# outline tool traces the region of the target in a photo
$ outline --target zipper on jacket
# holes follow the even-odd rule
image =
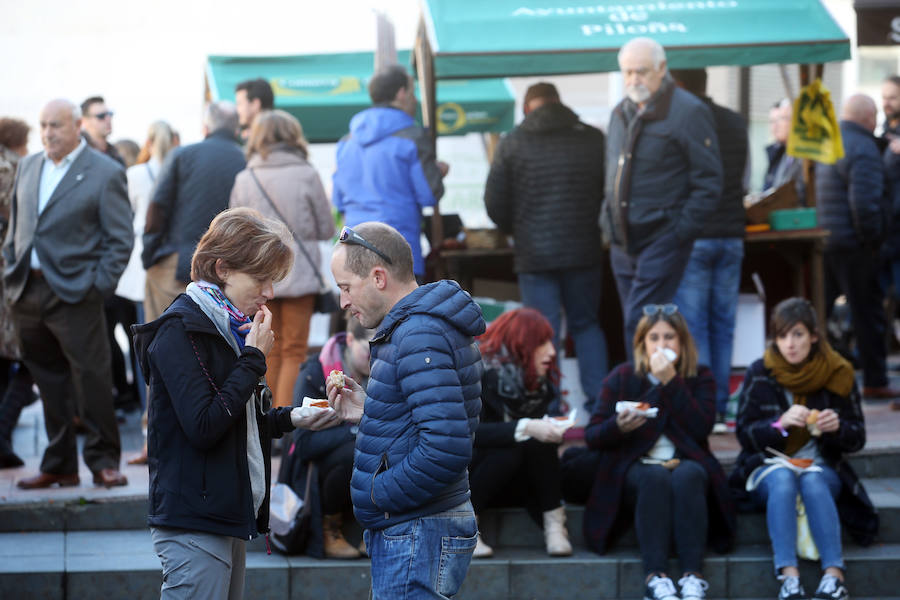
[[[380,463],[378,467],[372,477],[372,483],[370,493],[370,498],[372,502],[373,506],[377,506],[374,497],[374,491],[375,479],[377,475],[387,470],[389,465],[388,464],[388,456],[386,452],[382,454]],[[390,517],[389,512],[385,511],[384,516],[387,521]]]
[[[203,461],[203,465],[201,483],[201,499],[206,500],[208,496],[206,485],[207,456],[204,452]]]
[[[621,226],[621,231],[623,247],[627,248],[627,219],[624,219],[622,213],[622,204],[620,196],[620,185],[626,159],[625,153],[623,151],[618,158],[616,173],[614,181],[614,207],[616,214],[611,216],[614,220],[612,224],[615,228],[617,221]]]

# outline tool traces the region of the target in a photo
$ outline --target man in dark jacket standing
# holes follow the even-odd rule
[[[561,310],[565,312],[567,329],[574,339],[582,387],[590,405],[598,397],[602,381],[607,371],[607,351],[605,337],[598,321],[602,275],[602,243],[597,225],[603,194],[603,162],[605,138],[600,131],[581,122],[576,114],[561,102],[556,87],[549,83],[538,83],[528,88],[524,100],[525,120],[502,140],[495,154],[485,189],[485,204],[490,217],[504,233],[513,235],[515,242],[515,266],[523,303],[540,311],[550,322],[556,337],[553,344],[559,348]]]
[[[831,307],[839,293],[846,296],[857,341],[857,349],[863,372],[863,397],[888,398],[900,396],[900,390],[889,389],[886,374],[885,314],[882,304],[883,295],[878,279],[880,247],[887,231],[888,212],[884,192],[884,169],[880,152],[873,134],[876,124],[877,109],[873,100],[864,94],[856,94],[847,99],[842,107],[840,129],[846,156],[832,165],[819,164],[816,171],[818,225],[831,232],[825,246],[826,286],[826,306]]]
[[[370,343],[371,367],[366,391],[348,376],[337,386],[330,376],[326,386],[330,404],[347,420],[359,423],[351,484],[351,497],[356,518],[365,529],[364,538],[370,556],[373,597],[389,599],[455,597],[463,582],[476,544],[477,527],[470,497],[467,469],[481,409],[482,361],[473,337],[486,331],[480,309],[457,283],[444,280],[418,287],[414,278],[411,248],[400,233],[385,224],[371,222],[342,230],[330,265],[340,292],[340,304],[365,327],[377,329]]]
[[[649,38],[634,38],[621,48],[618,59],[628,96],[613,109],[607,134],[605,197],[600,223],[611,245],[611,261],[623,310],[626,353],[631,357],[633,335],[644,305],[671,302],[679,285],[695,239],[701,232],[718,204],[722,189],[722,169],[712,113],[701,100],[676,86],[668,74],[664,49],[658,42]]]
[[[743,206],[744,182],[748,151],[748,138],[746,122],[738,113],[715,103],[706,94],[707,75],[705,69],[671,71],[676,83],[702,100],[712,112],[719,145],[723,174],[722,192],[708,221],[695,241],[688,264],[675,297],[675,301],[686,320],[697,347],[699,363],[710,366],[716,381],[716,425],[713,432],[725,433],[724,417],[730,390],[729,385],[733,340],[743,255],[743,242],[745,223],[745,211]]]
[[[409,243],[413,253],[414,271],[420,282],[424,276],[425,264],[420,245],[422,208],[436,205],[444,193],[443,180],[449,169],[447,164],[435,159],[434,146],[426,131],[415,122],[417,104],[413,79],[403,67],[395,64],[379,70],[370,81],[368,89],[373,106],[355,115],[350,122],[350,133],[339,142],[337,149],[337,167],[333,179],[332,201],[336,209],[344,215],[345,223],[352,227],[367,221],[376,221],[388,224],[398,230]]]
[[[142,262],[147,272],[145,295],[145,319],[148,323],[159,317],[177,295],[183,292],[190,279],[190,261],[197,243],[215,216],[227,208],[236,174],[245,168],[246,162],[237,140],[238,118],[234,105],[226,100],[207,105],[204,121],[204,140],[172,151],[164,163],[147,213],[143,244]]]

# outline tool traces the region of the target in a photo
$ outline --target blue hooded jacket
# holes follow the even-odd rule
[[[483,368],[480,353],[472,338],[486,331],[481,309],[456,282],[444,280],[419,287],[394,306],[386,316],[371,343],[371,368],[363,417],[359,424],[351,486],[351,496],[356,518],[363,527],[377,530],[402,522],[447,510],[469,500],[468,467],[471,458],[473,440],[481,409],[481,380]]]
[[[432,145],[425,131],[406,113],[393,107],[376,106],[355,114],[350,123],[350,133],[339,142],[337,149],[337,169],[333,177],[332,203],[344,215],[345,223],[352,227],[362,222],[375,221],[388,224],[400,232],[412,248],[415,274],[421,276],[425,269],[420,243],[422,207],[435,205],[444,193],[441,173],[437,166]]]

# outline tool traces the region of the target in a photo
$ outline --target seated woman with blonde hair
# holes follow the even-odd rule
[[[865,491],[843,454],[863,449],[866,437],[859,392],[852,366],[820,337],[815,310],[805,298],[790,298],[779,303],[772,312],[770,328],[773,337],[762,359],[755,361],[747,371],[742,389],[737,419],[737,433],[742,449],[730,482],[738,494],[746,496],[759,508],[765,508],[774,557],[775,574],[782,582],[778,600],[797,600],[807,598],[799,579],[797,552],[798,524],[798,495],[802,500],[811,535],[820,558],[823,574],[813,598],[837,600],[850,597],[844,582],[844,565],[841,546],[841,520],[849,525],[848,530],[861,544],[871,544],[878,526],[878,518]]]
[[[584,435],[587,445],[596,455],[596,469],[584,516],[584,536],[591,549],[604,554],[614,537],[633,522],[646,578],[646,600],[702,599],[708,586],[702,575],[702,563],[708,536],[719,552],[729,548],[736,528],[733,501],[723,470],[709,449],[707,438],[714,424],[716,384],[709,367],[697,366],[697,351],[685,321],[674,304],[645,306],[633,340],[634,364],[624,363],[615,368],[603,382],[600,398]],[[680,593],[666,573],[670,548],[673,543],[683,575],[679,580]]]

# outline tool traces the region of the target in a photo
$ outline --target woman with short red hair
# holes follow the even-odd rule
[[[504,313],[496,319],[479,339],[485,369],[482,381],[482,406],[470,471],[471,500],[476,513],[490,506],[525,506],[536,521],[542,522],[547,550],[551,556],[566,556],[573,553],[565,523],[565,510],[562,504],[560,465],[557,451],[565,428],[547,416],[548,405],[557,397],[558,370],[553,343],[553,331],[548,321],[535,309],[523,308]],[[474,558],[491,556],[494,552],[479,535]]]

